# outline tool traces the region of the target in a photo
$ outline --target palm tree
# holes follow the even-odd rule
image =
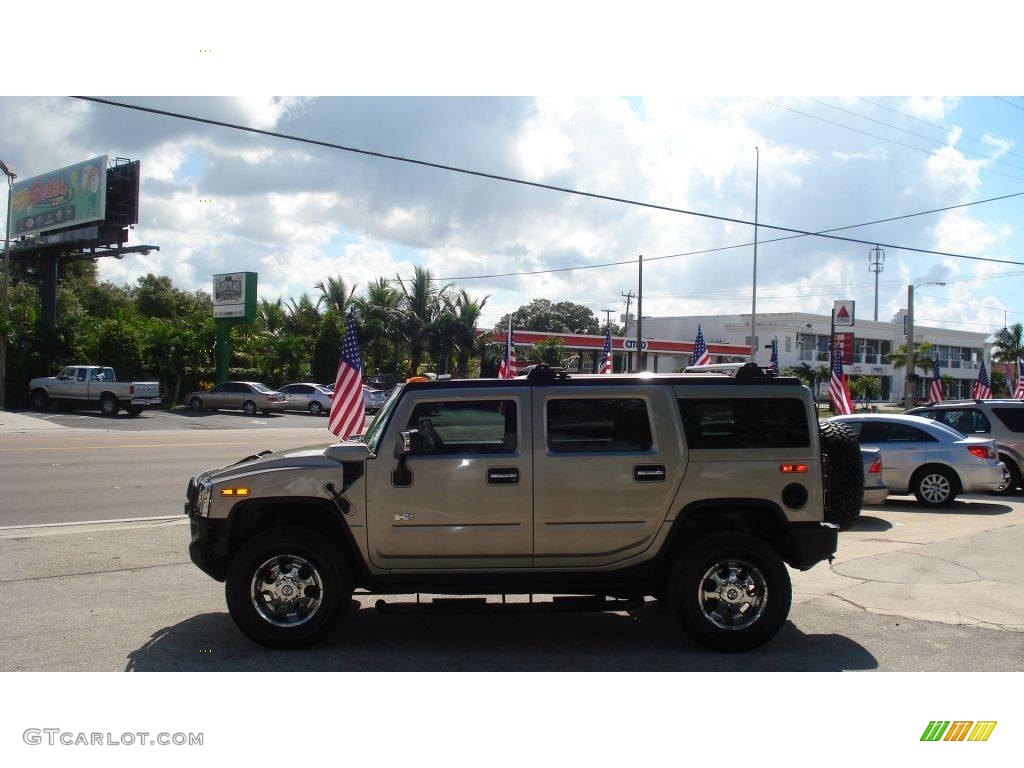
[[[336,277],[328,277],[326,282],[320,281],[313,287],[321,293],[317,303],[317,307],[325,306],[329,309],[333,309],[342,317],[346,317],[351,307],[356,287],[355,285],[349,287],[344,279],[340,275]]]
[[[455,375],[460,378],[464,378],[468,375],[469,361],[471,357],[480,354],[481,346],[486,344],[486,334],[479,334],[477,326],[484,307],[490,296],[486,296],[479,300],[471,299],[466,289],[460,289],[456,295],[452,305],[455,315],[456,323],[454,331],[454,335],[457,358]]]
[[[354,299],[353,304],[358,320],[361,342],[366,352],[365,367],[367,371],[373,368],[379,372],[383,370],[390,373],[398,370],[402,347],[401,339],[403,315],[400,311],[401,294],[387,278],[379,277],[376,281],[369,283],[364,296]]]
[[[1021,375],[1021,371],[1016,369],[1017,361],[1024,357],[1024,323],[1015,323],[998,331],[995,335],[995,341],[992,351],[992,361],[1004,365],[1015,365],[1016,380]]]
[[[410,375],[416,375],[430,337],[431,327],[439,316],[441,307],[440,299],[451,286],[447,285],[441,288],[437,288],[430,273],[425,267],[416,266],[412,279],[404,280],[399,276],[397,278],[401,292],[400,310],[402,317],[402,327],[409,345],[410,359]]]
[[[913,374],[919,369],[930,375],[934,369],[935,361],[933,354],[933,345],[929,342],[922,342],[914,344],[914,369]],[[898,347],[884,358],[886,362],[891,364],[896,371],[905,367],[907,362],[907,354],[906,343]]]

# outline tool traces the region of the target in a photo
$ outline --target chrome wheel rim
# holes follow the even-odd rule
[[[948,499],[951,493],[951,485],[948,479],[942,474],[935,473],[924,476],[920,484],[920,491],[925,500],[931,503],[943,503]]]
[[[253,606],[261,618],[274,626],[285,627],[298,627],[310,621],[320,608],[323,600],[322,578],[317,570],[307,559],[294,555],[276,555],[266,561],[257,569],[252,579],[250,593]]]
[[[1004,462],[1001,466],[1002,481],[995,487],[994,491],[998,493],[1004,492],[1009,486],[1012,479],[1011,474]]]
[[[760,570],[748,561],[731,559],[718,562],[708,569],[700,580],[697,597],[702,616],[717,627],[725,630],[742,630],[748,628],[758,621],[765,609],[768,591],[765,579]]]
[[[311,413],[314,415],[320,415],[322,411],[322,406],[318,403],[314,402],[310,407]]]
[[[255,415],[257,411],[255,404],[250,403],[246,403],[243,407],[243,411],[248,415]]]

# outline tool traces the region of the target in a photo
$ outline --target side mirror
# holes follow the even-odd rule
[[[396,487],[410,487],[413,482],[413,474],[406,463],[407,456],[418,452],[422,444],[417,429],[401,431],[401,441],[396,447],[398,465],[392,472],[392,484]]]

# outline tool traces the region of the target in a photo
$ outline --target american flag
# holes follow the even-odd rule
[[[508,326],[507,337],[504,353],[502,360],[499,366],[498,379],[511,379],[516,377],[517,373],[517,366],[515,349],[514,344],[514,335],[512,329],[512,319],[510,315]]]
[[[984,362],[982,361],[977,380],[973,386],[972,395],[973,399],[987,399],[991,398],[991,387],[990,382]]]
[[[770,362],[770,368],[773,375],[778,377],[779,373],[778,350],[778,344],[777,339],[773,339],[771,347],[772,347]]]
[[[929,391],[929,402],[937,403],[943,401],[943,394],[938,361],[934,362],[933,377]]]
[[[838,415],[848,415],[853,413],[853,404],[847,386],[842,364],[842,346],[833,343],[830,383],[829,389],[832,411]]]
[[[613,371],[613,366],[612,345],[610,325],[607,330],[602,361],[599,370],[599,374],[611,374]]]
[[[364,397],[362,387],[362,378],[361,363],[356,333],[356,323],[351,313],[348,318],[347,331],[341,352],[328,424],[328,429],[343,440],[362,431],[365,417]]]
[[[1016,367],[1017,365],[1017,380],[1014,395],[1014,399],[1020,399],[1024,400],[1024,361],[1017,357]]]
[[[692,366],[703,366],[711,364],[711,359],[702,333],[701,326],[699,325],[694,347],[692,359]]]

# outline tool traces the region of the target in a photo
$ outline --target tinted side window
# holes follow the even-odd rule
[[[297,390],[297,385],[288,385],[279,389],[278,392],[286,394],[290,394],[297,393],[298,389]]]
[[[1016,433],[1024,432],[1024,408],[994,408],[993,411],[998,418],[1007,428]]]
[[[516,402],[511,400],[469,402],[421,402],[416,405],[406,428],[418,430],[422,448],[418,453],[422,455],[507,453],[516,450],[517,443],[516,422]]]
[[[310,385],[295,385],[294,388],[293,393],[300,394],[313,394],[314,388]]]
[[[229,386],[228,391],[234,393],[251,393],[251,387],[244,383],[235,383],[227,385]]]
[[[547,402],[547,445],[552,452],[561,453],[603,451],[645,451],[651,448],[653,442],[646,402],[638,398],[608,398],[604,399],[552,399]]]
[[[85,382],[87,375],[87,369],[83,368],[77,369],[76,380],[79,382]]]
[[[928,442],[937,441],[933,437],[917,427],[911,425],[881,422],[865,422],[859,436],[860,443]]]
[[[972,434],[988,434],[991,430],[991,426],[986,416],[978,409],[972,408],[968,409],[951,409],[943,410],[938,419],[942,423],[965,435]]]
[[[783,448],[809,447],[810,443],[807,415],[803,401],[793,398],[709,398],[705,399],[679,399],[679,405],[688,446],[693,449]]]

